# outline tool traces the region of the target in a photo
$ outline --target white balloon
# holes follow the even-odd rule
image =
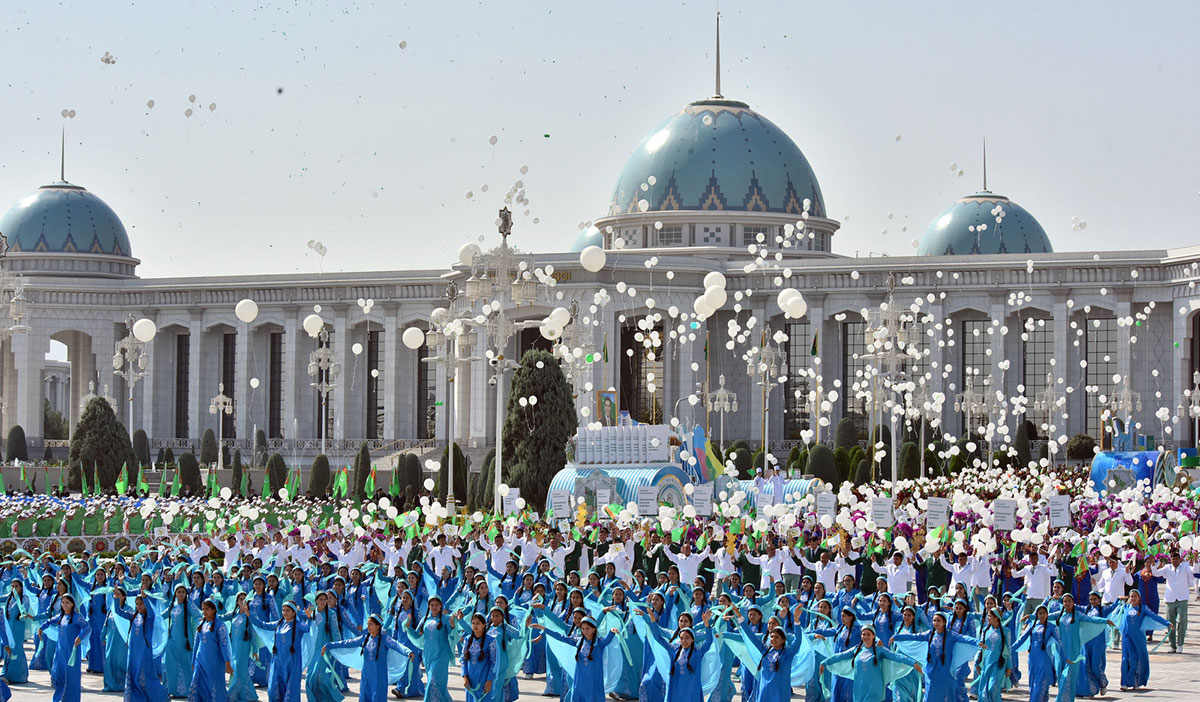
[[[561,335],[563,330],[561,326],[556,325],[552,320],[548,320],[542,323],[539,330],[542,337],[552,341],[558,339]]]
[[[249,384],[252,389],[256,389],[260,386],[260,382],[258,378],[255,377],[250,379]]]
[[[807,303],[801,295],[798,294],[790,299],[789,299],[786,311],[786,316],[795,319],[800,319],[807,313]]]
[[[425,335],[424,331],[416,327],[409,327],[402,333],[402,340],[405,346],[411,350],[419,349],[425,342]]]
[[[320,315],[314,313],[307,316],[303,321],[302,325],[304,330],[308,333],[310,337],[316,338],[324,326],[324,322]]]
[[[458,257],[461,264],[465,266],[472,266],[477,256],[481,253],[481,249],[477,244],[468,242],[459,247]]]
[[[132,328],[132,333],[137,340],[144,343],[151,341],[156,334],[157,329],[155,323],[148,319],[143,318],[135,322]]]
[[[712,287],[726,288],[727,282],[725,277],[720,271],[712,271],[706,275],[703,281],[703,284],[706,290]]]
[[[704,296],[705,301],[714,311],[721,308],[727,300],[727,294],[724,287],[713,286],[706,289]]]
[[[230,499],[232,495],[232,490],[228,487],[222,487],[220,493],[222,499],[226,500]]]
[[[580,254],[580,262],[582,267],[589,272],[595,273],[603,269],[606,262],[606,255],[603,249],[598,246],[593,245],[585,248]]]
[[[256,302],[250,299],[243,299],[236,304],[235,309],[235,314],[239,320],[245,323],[253,322],[257,317],[259,310]]]
[[[778,293],[777,298],[777,305],[779,306],[780,310],[786,312],[788,302],[794,297],[800,295],[800,292],[794,288],[786,288]]]
[[[714,311],[703,296],[700,296],[695,299],[693,306],[694,311],[698,316],[707,317],[711,315]]]
[[[433,490],[434,486],[434,482],[432,478],[427,478],[424,482],[424,488],[429,491]]]
[[[563,327],[570,322],[570,311],[563,307],[557,307],[550,313],[549,318],[556,326]]]
[[[363,350],[362,343],[355,342],[351,347],[352,353],[356,356],[361,354]]]

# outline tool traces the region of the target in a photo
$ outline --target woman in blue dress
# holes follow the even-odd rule
[[[414,652],[383,633],[383,622],[378,614],[370,614],[367,621],[366,632],[354,638],[327,644],[324,648],[330,650],[359,648],[363,659],[361,671],[359,702],[387,702],[390,675],[388,662],[389,652],[395,652],[408,658],[408,666],[414,666]]]
[[[250,615],[253,625],[269,634],[273,642],[271,653],[271,665],[268,677],[268,702],[300,702],[301,681],[304,672],[303,651],[303,636],[309,632],[309,622],[299,616],[295,603],[287,599],[281,607],[281,619],[272,621],[265,621],[260,618],[254,608],[250,608]]]
[[[979,702],[1000,702],[1003,690],[1010,686],[1009,679],[1011,672],[1012,647],[1007,630],[1002,621],[1002,613],[997,609],[989,609],[985,616],[985,625],[979,636],[979,640],[985,644],[985,648],[981,651],[976,674],[978,681],[976,688]]]
[[[887,660],[900,667],[910,667],[920,674],[921,665],[913,659],[903,654],[889,649],[877,641],[873,626],[868,623],[861,628],[861,642],[855,647],[829,657],[821,667],[823,673],[825,668],[836,668],[842,663],[850,663],[852,674],[850,678],[852,685],[853,702],[884,702],[888,695],[888,685],[892,676],[887,675]],[[776,698],[771,702],[788,702],[789,695]],[[839,679],[847,679],[839,675]],[[764,702],[760,696],[760,702]]]
[[[898,702],[917,702],[919,690],[921,686],[922,674],[914,669],[901,678],[894,681],[892,685],[892,698]],[[915,605],[904,605],[901,614],[901,622],[897,627],[892,636],[903,634],[916,634],[923,633],[926,629],[918,622],[917,611]],[[889,642],[894,640],[888,638]]]
[[[537,674],[546,674],[548,662],[547,663],[546,643],[544,637],[539,636],[531,641],[529,654],[526,658],[521,670],[528,679]],[[524,579],[522,588],[518,593],[518,603],[525,607],[536,601],[544,601],[546,593],[545,585],[540,582],[535,582],[533,574],[527,573]],[[621,589],[621,597],[623,602],[625,594]],[[614,588],[613,593],[614,601],[617,596]]]
[[[32,628],[38,605],[25,590],[24,581],[18,578],[11,581],[9,593],[4,599],[4,614],[13,637],[11,657],[7,660],[4,670],[4,680],[9,683],[20,684],[28,681],[28,663],[23,644]]]
[[[836,655],[858,646],[861,641],[860,634],[860,629],[853,607],[845,606],[841,611],[841,624],[837,629],[825,628],[814,629],[814,638],[820,640],[828,638],[833,641],[832,653]],[[853,681],[839,677],[834,677],[830,692],[831,702],[853,702]]]
[[[450,702],[450,694],[448,690],[448,667],[453,654],[452,647],[453,636],[456,629],[454,621],[444,613],[441,597],[433,594],[428,600],[428,612],[417,629],[411,628],[407,620],[402,620],[402,629],[412,645],[411,649],[422,651],[427,681],[425,685],[424,702]]]
[[[910,634],[896,634],[893,640],[899,642],[917,642],[925,644],[927,648],[926,660],[923,664],[923,670],[925,695],[924,702],[954,702],[957,691],[957,682],[954,675],[956,671],[954,649],[960,644],[979,645],[976,639],[948,631],[946,615],[941,611],[931,614],[932,630],[924,633]]]
[[[201,604],[202,618],[197,630],[193,652],[193,675],[187,702],[227,702],[226,674],[232,674],[232,653],[228,631],[223,621],[217,618],[217,604],[211,599],[205,599]]]
[[[308,663],[306,673],[306,693],[309,702],[339,702],[345,698],[340,688],[334,681],[334,669],[325,655],[315,655]],[[319,592],[315,598],[315,607],[308,612],[310,635],[314,637],[313,650],[323,650],[326,645],[343,640],[335,611],[327,606],[331,596],[326,592]]]
[[[568,644],[574,648],[574,656],[575,676],[572,682],[569,702],[604,702],[605,698],[604,652],[619,630],[613,628],[603,637],[598,637],[596,621],[590,617],[585,617],[581,624],[579,637],[569,637],[538,624],[532,624],[532,628],[543,629],[545,635],[558,641]]]
[[[1061,599],[1061,608],[1054,622],[1058,629],[1062,645],[1062,653],[1063,659],[1060,663],[1061,671],[1059,675],[1056,702],[1074,702],[1080,676],[1084,675],[1083,646],[1089,641],[1095,638],[1100,638],[1105,631],[1104,627],[1112,624],[1106,619],[1088,616],[1077,608],[1073,594],[1067,591]]]
[[[1030,702],[1046,702],[1049,698],[1049,688],[1057,682],[1056,649],[1049,644],[1057,646],[1057,655],[1061,657],[1062,643],[1056,627],[1048,618],[1048,607],[1042,603],[1035,611],[1034,619],[1026,628],[1015,644],[1019,649],[1028,641],[1029,647],[1029,678],[1028,682]]]
[[[91,633],[91,638],[86,666],[86,672],[93,673],[101,673],[105,671],[105,647],[103,643],[103,638],[105,627],[111,607],[111,596],[107,594],[92,597],[86,607]],[[93,584],[88,590],[108,587],[106,571],[99,568],[95,571]],[[86,585],[86,581],[76,575],[76,582]]]
[[[670,673],[668,678],[666,702],[703,702],[702,682],[703,678],[702,663],[705,654],[714,641],[708,635],[698,642],[694,630],[688,626],[679,632],[677,643],[667,646],[670,662]],[[651,628],[660,643],[664,643],[659,630]]]
[[[1083,663],[1077,679],[1076,696],[1083,697],[1105,696],[1108,683],[1106,672],[1106,636],[1100,636],[1083,644]],[[1085,614],[1093,618],[1107,619],[1118,604],[1103,605],[1100,592],[1091,592]]]
[[[267,579],[261,575],[255,575],[251,583],[252,593],[248,603],[250,612],[259,619],[265,621],[274,621],[279,619],[281,615],[275,600],[267,590]],[[257,686],[262,687],[268,684],[271,659],[271,648],[263,645],[257,652],[257,661],[251,668],[252,681]]]
[[[103,667],[103,691],[120,692],[124,690],[128,655],[128,644],[118,631],[120,617],[117,611],[126,607],[126,594],[122,586],[113,587],[112,598],[112,607],[103,624],[102,636],[104,660]]]
[[[129,621],[128,654],[125,667],[126,673],[124,688],[125,694],[125,702],[164,702],[168,697],[167,692],[160,681],[154,651],[156,642],[156,613],[148,607],[147,596],[139,594],[135,599],[134,610],[124,607],[113,610],[115,614]]]
[[[62,580],[55,580],[52,575],[47,574],[42,576],[43,588],[35,593],[38,599],[38,612],[34,618],[44,623],[62,612],[62,598],[69,592],[67,583]],[[48,670],[54,658],[56,642],[43,635],[39,627],[33,660],[29,666],[29,670]]]
[[[811,616],[803,635],[812,637],[816,637],[820,631],[827,631],[832,632],[832,603],[824,598],[817,601],[815,611],[817,615]],[[805,686],[805,702],[827,702],[830,676],[817,674]],[[831,652],[831,647],[817,646],[814,652],[814,663],[819,666],[824,659],[826,650]],[[814,586],[814,593],[820,588]]]
[[[192,669],[192,648],[194,635],[201,615],[199,611],[195,610],[188,599],[188,588],[181,583],[174,588],[174,598],[168,611],[168,637],[163,660],[166,687],[170,697],[186,698],[191,685]]]
[[[762,658],[756,671],[743,670],[742,676],[751,675],[753,680],[752,697],[742,697],[747,702],[788,702],[791,697],[791,673],[792,663],[803,641],[804,634],[800,633],[789,641],[783,628],[777,627],[770,632],[768,642],[764,642],[752,620],[742,623],[741,629],[746,645],[757,649]]]
[[[493,685],[497,666],[497,644],[496,639],[488,635],[488,623],[481,613],[474,613],[471,617],[471,631],[465,638],[460,662],[462,669],[463,686],[466,693],[466,702],[492,702],[495,698]]]
[[[501,596],[496,598],[496,605],[490,611],[489,634],[495,638],[498,644],[495,682],[498,689],[495,702],[512,702],[519,697],[518,685],[515,676],[510,676],[512,657],[523,655],[520,630],[509,623],[507,598]]]
[[[1121,687],[1123,691],[1142,688],[1147,684],[1149,675],[1149,661],[1146,643],[1147,632],[1159,628],[1169,628],[1169,623],[1143,603],[1137,589],[1130,591],[1120,626],[1121,642]],[[1150,624],[1159,624],[1151,628]]]
[[[407,649],[413,651],[413,662],[408,666],[406,676],[396,684],[395,690],[399,698],[424,697],[424,686],[421,677],[422,654],[419,649],[413,647],[404,630],[402,624],[407,623],[410,628],[415,628],[419,619],[418,608],[413,598],[411,589],[405,589],[399,596],[400,603],[389,626],[390,636]]]
[[[227,702],[257,702],[257,696],[250,670],[252,661],[251,657],[255,650],[253,629],[249,617],[249,609],[248,598],[244,592],[238,592],[235,596],[235,608],[222,617],[228,630],[233,662],[233,670],[227,688]]]
[[[753,646],[749,639],[753,638],[762,644],[766,644],[769,632],[763,619],[762,609],[756,604],[752,604],[747,608],[746,619],[741,624],[741,630],[747,646]],[[756,699],[758,682],[758,671],[749,669],[746,665],[742,665],[740,672],[740,689],[741,699],[747,702],[752,702]]]
[[[62,613],[55,616],[47,623],[56,629],[57,644],[50,670],[51,683],[53,687],[53,702],[79,702],[81,693],[81,659],[86,645],[90,645],[90,625],[86,617],[75,609],[75,598],[67,593],[61,598]]]

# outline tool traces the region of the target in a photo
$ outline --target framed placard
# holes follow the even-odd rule
[[[878,528],[885,529],[890,528],[894,525],[895,521],[893,501],[891,497],[876,497],[871,500],[871,517]]]
[[[942,497],[931,497],[927,499],[926,528],[928,530],[936,529],[945,526],[949,525],[950,506],[949,499]]]
[[[1016,529],[1016,521],[1017,501],[1010,499],[998,499],[993,502],[994,520],[995,529],[999,531],[1011,531]]]
[[[694,506],[698,515],[703,516],[711,516],[713,513],[713,507],[714,485],[710,483],[694,485],[692,497]]]
[[[1051,528],[1069,528],[1072,524],[1070,505],[1071,501],[1069,495],[1053,495],[1048,498],[1048,509]]]

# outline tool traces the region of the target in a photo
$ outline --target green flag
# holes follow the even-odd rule
[[[137,489],[139,494],[146,493],[144,494],[149,494],[149,485],[144,473],[144,469],[139,465],[138,472]]]
[[[268,470],[264,475],[264,481],[262,490],[261,497],[265,499],[269,497],[271,493],[270,477],[270,473]]]
[[[89,489],[87,477],[85,468],[81,462],[80,466],[81,480],[81,494],[85,496],[89,493]]]
[[[123,464],[122,468],[115,485],[116,489],[118,495],[124,495],[128,488],[127,468],[127,464]]]
[[[1185,535],[1196,532],[1196,520],[1186,520],[1181,523],[1180,530],[1180,534]]]
[[[373,465],[370,473],[365,483],[364,492],[369,497],[374,495],[375,491],[375,486],[376,470],[374,465]]]
[[[58,489],[60,493],[63,491],[64,487],[63,465],[60,461],[59,468],[59,472]]]
[[[181,472],[178,466],[175,470],[170,493],[171,497],[178,497],[181,491]]]
[[[391,498],[395,501],[395,498],[398,498],[400,494],[399,479],[399,469],[397,466],[392,472],[388,493]]]
[[[1075,546],[1069,554],[1069,558],[1078,558],[1082,556],[1085,552],[1086,540],[1080,540]]]
[[[160,496],[165,496],[168,494],[167,491],[168,484],[165,478],[165,469],[164,467],[160,476]]]
[[[207,488],[208,496],[211,497],[215,496],[219,491],[219,482],[217,478],[217,474],[216,469],[210,468],[208,472],[207,481]]]
[[[248,471],[243,470],[241,478],[241,483],[239,487],[239,494],[244,497],[247,496],[248,482]]]
[[[21,466],[21,481],[25,488],[29,491],[30,487],[26,470],[26,467],[23,463]],[[3,487],[3,479],[2,472],[0,472],[0,487]]]
[[[335,499],[344,498],[348,493],[348,467],[344,467],[338,473],[333,489],[332,494]]]

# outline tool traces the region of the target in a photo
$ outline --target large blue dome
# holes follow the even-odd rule
[[[824,218],[825,208],[817,180],[804,154],[781,129],[740,102],[713,97],[691,103],[667,119],[642,140],[622,169],[610,206],[609,215],[639,212],[639,200],[648,200],[648,211],[685,210],[727,210],[789,213],[798,216],[804,211],[804,200],[809,200],[809,214]]]
[[[114,211],[102,200],[82,187],[65,182],[56,182],[42,187],[30,195],[16,202],[0,219],[0,231],[6,238],[11,252],[40,253],[97,254],[127,257],[132,255],[126,230]]]
[[[1053,249],[1043,228],[1029,212],[1006,197],[985,190],[958,200],[935,218],[920,241],[918,255],[937,255],[1051,253]]]

